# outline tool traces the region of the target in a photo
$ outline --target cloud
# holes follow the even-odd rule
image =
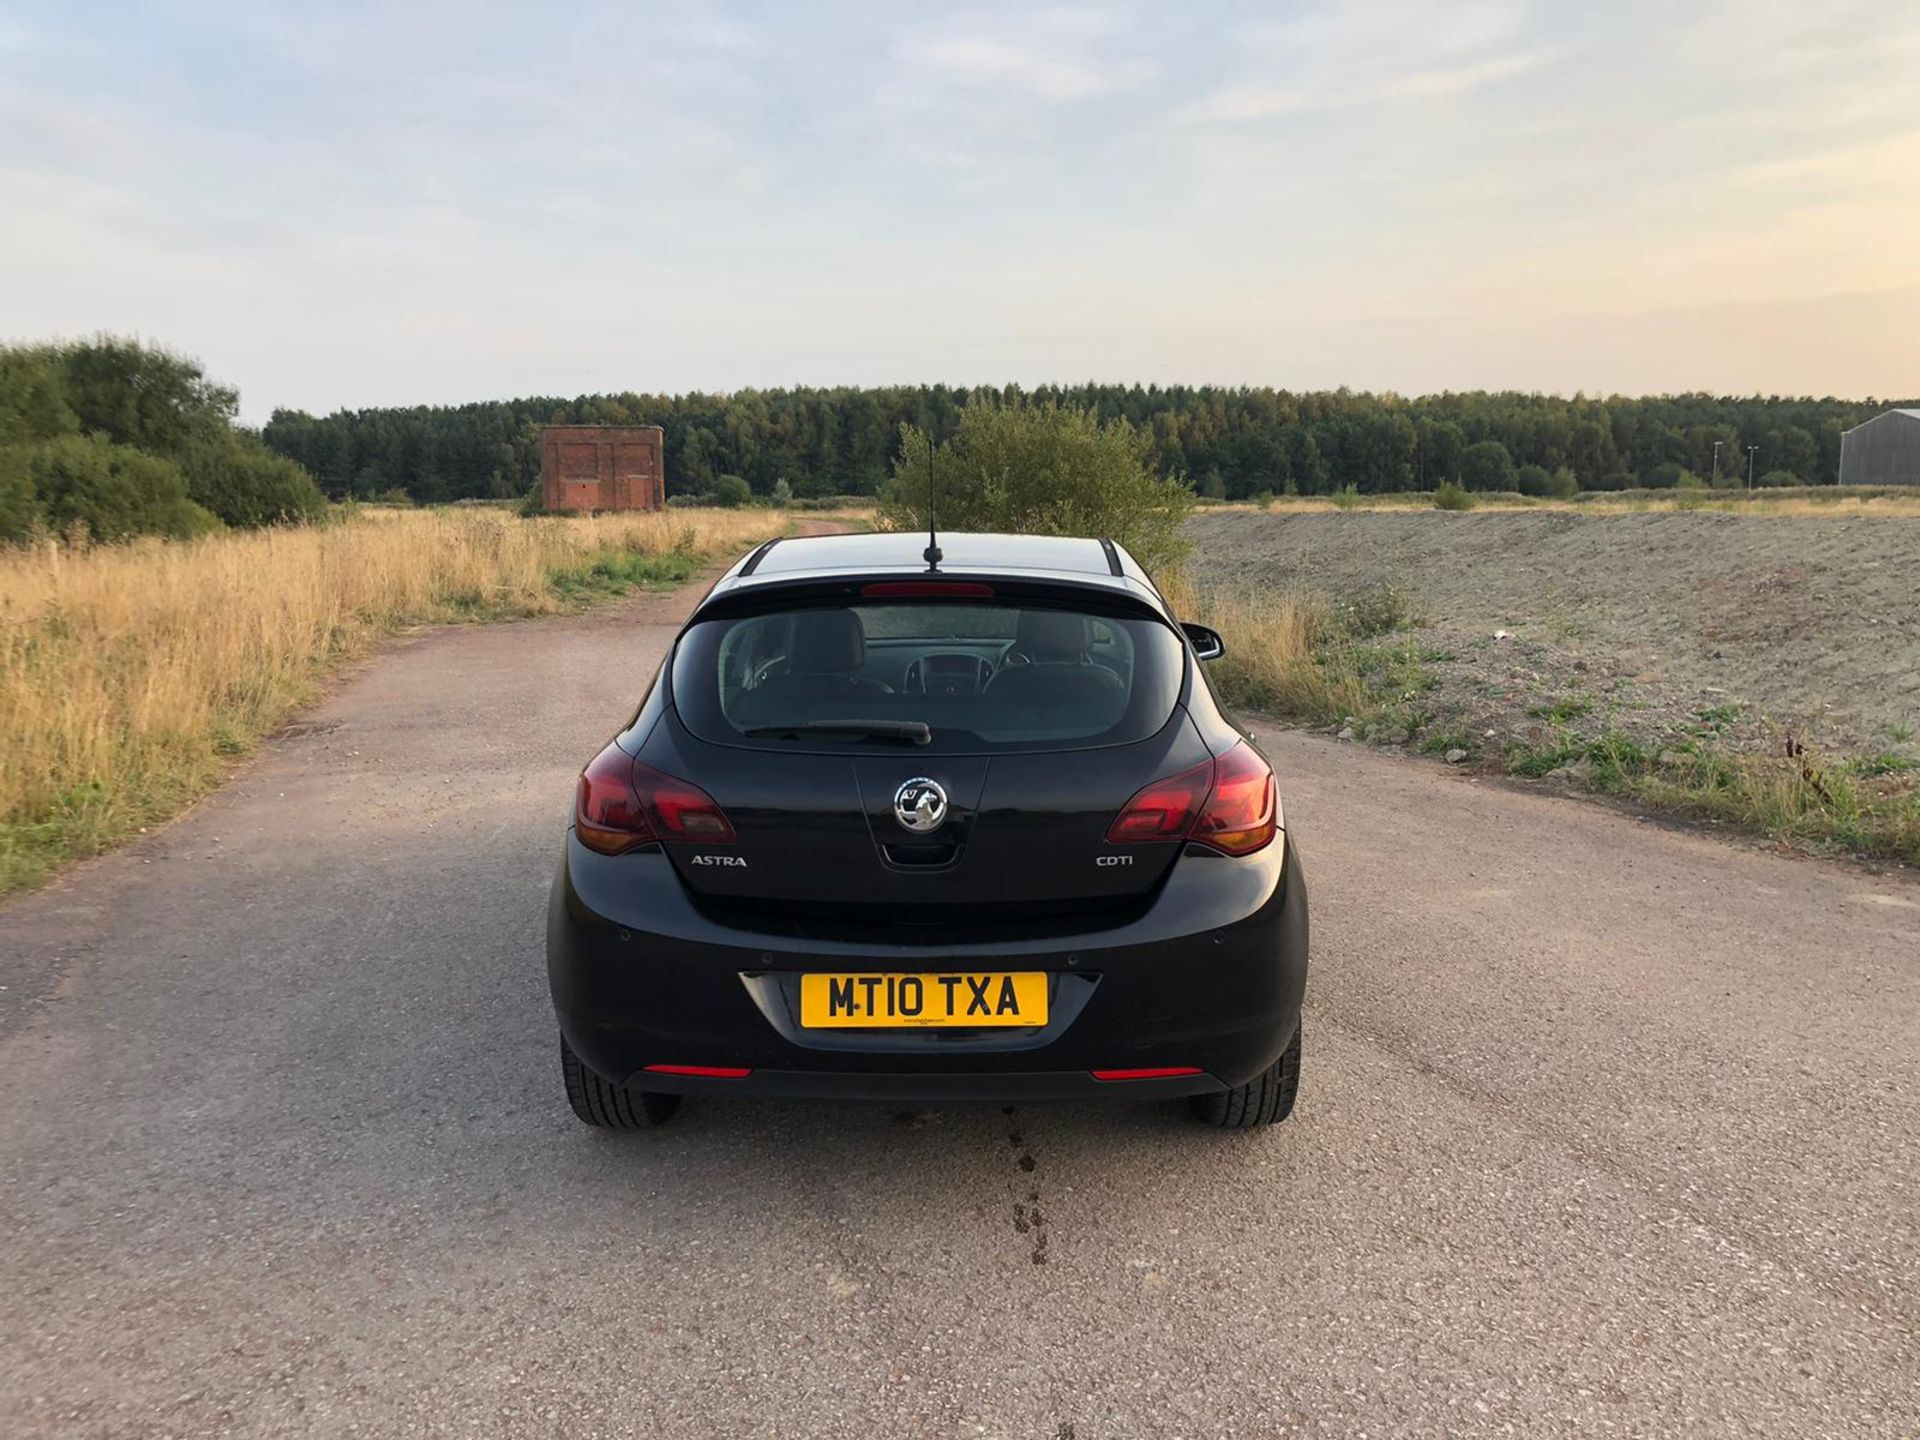
[[[1154,76],[1145,38],[1123,12],[1013,6],[993,10],[967,9],[930,22],[905,21],[887,38],[879,80],[871,93],[871,134],[899,161],[940,182],[1011,194],[1071,170],[1071,163],[1131,142],[1140,120],[1127,107],[1138,105]],[[1132,145],[1137,160],[1144,147]]]
[[[1396,72],[1386,69],[1361,81],[1339,84],[1323,81],[1296,88],[1271,88],[1255,85],[1224,86],[1184,112],[1183,118],[1205,122],[1252,122],[1299,114],[1378,104],[1382,102],[1450,99],[1528,73],[1546,60],[1552,52],[1541,49],[1503,55],[1453,67]]]
[[[1506,54],[1451,68],[1419,71],[1392,79],[1382,86],[1380,93],[1384,98],[1447,98],[1525,74],[1549,58],[1552,52],[1544,48],[1530,51]]]
[[[1193,123],[1234,124],[1393,102],[1416,102],[1453,98],[1524,74],[1548,60],[1555,51],[1546,45],[1522,43],[1529,9],[1515,0],[1477,0],[1464,4],[1409,3],[1398,0],[1355,7],[1318,0],[1292,20],[1246,27],[1234,48],[1238,76],[1224,81],[1182,109],[1180,118]]]
[[[935,104],[960,92],[1011,103],[1064,104],[1118,91],[1140,83],[1148,67],[1116,45],[1123,27],[1112,17],[1080,9],[1043,9],[1000,12],[967,11],[896,37],[879,93],[882,105],[897,106],[912,102]]]
[[[1095,94],[1116,86],[1119,76],[1083,60],[1000,40],[950,36],[927,38],[905,47],[900,58],[910,67],[951,82],[975,86],[1006,86],[1048,102],[1063,102]]]

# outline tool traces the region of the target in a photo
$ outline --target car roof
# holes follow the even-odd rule
[[[1097,538],[942,531],[937,537],[942,556],[937,572],[944,576],[990,576],[1064,581],[1159,600],[1145,572],[1122,546]],[[769,584],[838,576],[923,576],[929,573],[924,555],[929,537],[919,531],[840,534],[780,538],[763,544],[726,573],[712,592],[713,596]]]

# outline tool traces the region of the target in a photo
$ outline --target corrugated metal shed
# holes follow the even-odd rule
[[[1842,433],[1839,482],[1843,485],[1920,485],[1920,409],[1892,409]]]

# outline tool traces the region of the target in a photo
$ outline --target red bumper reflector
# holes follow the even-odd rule
[[[1185,1077],[1203,1073],[1199,1067],[1172,1066],[1168,1067],[1123,1068],[1119,1069],[1097,1069],[1090,1072],[1097,1081],[1119,1081]]]
[[[710,1066],[669,1064],[655,1064],[644,1067],[646,1072],[661,1074],[706,1078],[726,1078],[731,1079],[746,1078],[753,1072],[747,1067]]]

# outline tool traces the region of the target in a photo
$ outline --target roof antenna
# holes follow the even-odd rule
[[[927,435],[929,461],[928,470],[928,527],[929,543],[922,555],[930,572],[936,570],[944,555],[938,544],[935,528],[935,448],[930,423]]]

